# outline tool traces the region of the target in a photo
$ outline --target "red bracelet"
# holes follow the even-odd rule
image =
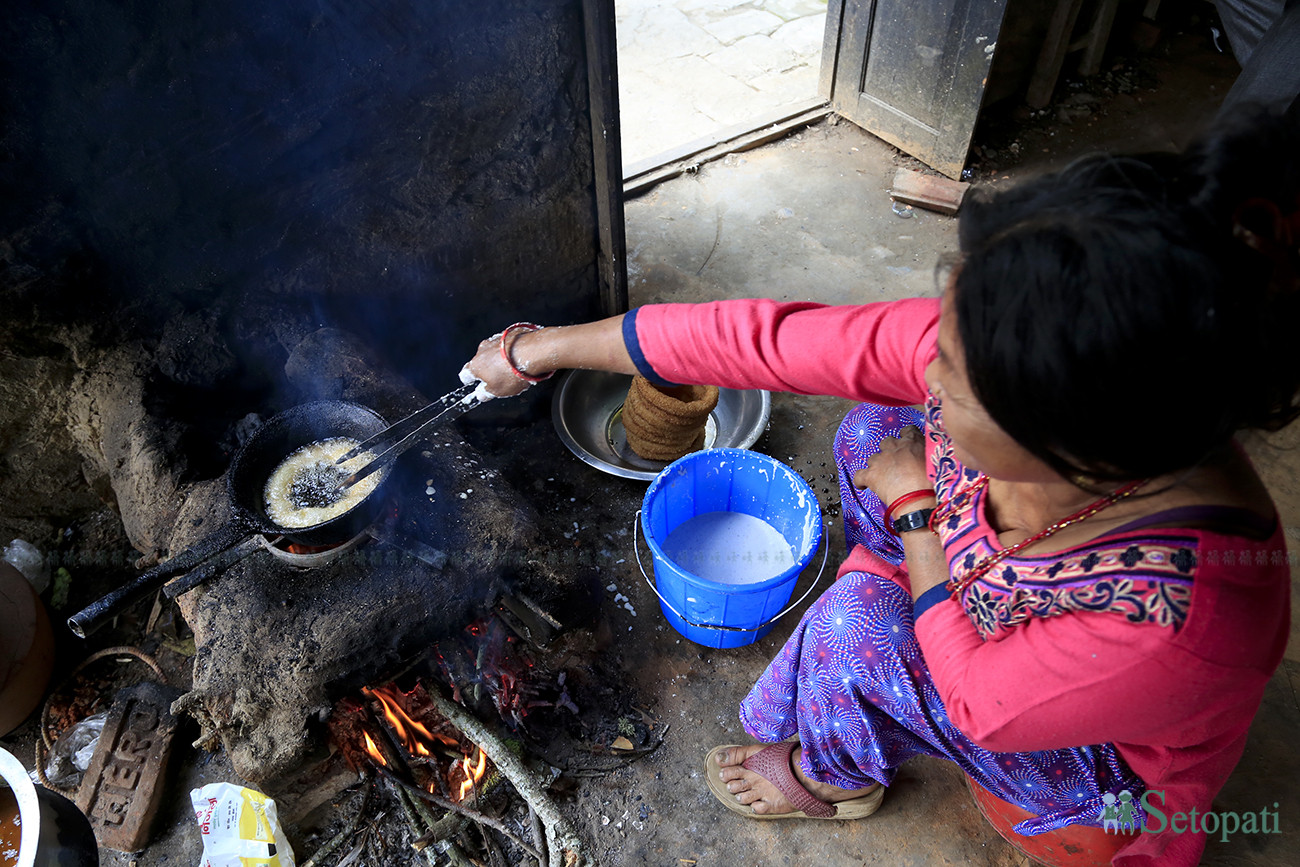
[[[517,331],[535,332],[541,330],[542,326],[525,322],[518,322],[509,326],[501,333],[500,344],[501,356],[513,374],[519,379],[532,384],[540,383],[552,377],[555,370],[541,376],[534,376],[523,372],[516,366],[511,357],[510,348],[513,344],[509,340],[511,333]]]
[[[884,520],[886,528],[892,532],[892,526],[894,518],[893,512],[899,507],[923,498],[933,498],[936,496],[934,490],[922,489],[918,489],[902,495],[889,504],[884,513]]]

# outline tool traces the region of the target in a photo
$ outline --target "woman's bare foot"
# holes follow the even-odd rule
[[[717,771],[729,791],[736,796],[738,802],[750,806],[756,814],[776,814],[793,812],[797,809],[769,780],[741,766],[744,761],[767,746],[763,743],[722,750],[716,754]],[[879,787],[879,783],[860,789],[846,789],[808,779],[800,765],[801,748],[797,746],[791,755],[791,768],[797,780],[812,794],[823,801],[833,803],[861,797]]]

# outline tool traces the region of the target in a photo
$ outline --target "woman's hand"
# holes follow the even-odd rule
[[[531,384],[515,375],[502,356],[501,347],[502,335],[499,333],[480,342],[475,355],[463,368],[460,378],[468,384],[476,379],[482,382],[481,390],[494,397],[506,397],[518,395],[527,389]],[[512,353],[517,350],[519,341],[529,335],[511,333],[511,347]]]
[[[872,489],[886,507],[902,496],[915,490],[932,491],[933,486],[927,475],[923,434],[916,427],[908,425],[900,431],[899,436],[882,438],[880,452],[871,457],[867,467],[856,472],[853,481],[855,487]],[[935,533],[919,529],[901,534],[910,589],[914,600],[932,588],[949,581],[948,567],[940,541]],[[904,512],[929,506],[931,500],[919,498],[902,508]]]
[[[866,468],[858,470],[853,476],[854,487],[872,490],[886,506],[899,497],[916,490],[927,490],[933,488],[926,472],[925,443],[922,432],[914,426],[908,425],[902,429],[897,437],[886,437],[882,439],[879,453],[871,457]]]

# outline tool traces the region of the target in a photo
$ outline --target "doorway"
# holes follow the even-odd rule
[[[772,123],[781,117],[823,101],[818,89],[827,7],[826,0],[615,0],[622,160],[624,179]]]

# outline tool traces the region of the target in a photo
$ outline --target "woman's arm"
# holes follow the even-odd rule
[[[510,335],[508,349],[510,359],[518,370],[530,376],[543,376],[561,369],[590,369],[635,375],[637,369],[624,343],[622,328],[624,316],[620,315],[595,322],[571,326],[550,327]],[[472,375],[482,381],[489,392],[498,397],[514,396],[530,385],[511,370],[501,352],[501,334],[481,342],[475,356],[466,366]]]
[[[901,533],[909,584],[916,606],[916,630],[927,665],[952,723],[986,749],[1009,752],[1049,749],[1115,740],[1131,740],[1168,724],[1168,713],[1187,714],[1185,685],[1168,668],[1165,629],[1135,625],[1111,614],[1071,615],[1029,621],[999,641],[982,641],[960,606],[947,595],[948,565],[939,538],[927,528]],[[912,427],[895,437],[883,438],[879,451],[854,477],[854,486],[872,489],[886,505],[914,491],[929,491],[923,436]],[[902,511],[935,506],[933,494],[910,499]]]
[[[918,403],[925,397],[924,368],[933,355],[938,316],[936,298],[839,306],[746,299],[696,304],[666,304],[641,307],[628,314],[587,324],[510,334],[508,352],[518,370],[530,376],[541,376],[559,369],[580,368],[642,374],[657,383],[708,384],[740,389],[760,389],[835,396],[898,405]],[[499,335],[483,342],[467,369],[495,396],[515,395],[527,387],[501,358]]]
[[[925,400],[924,368],[934,356],[939,312],[939,299],[923,298],[855,305],[826,305],[803,302],[779,302],[767,299],[730,300],[691,305],[669,304],[648,306],[635,311],[634,345],[629,347],[641,372],[651,379],[683,384],[710,384],[738,389],[755,389],[831,396],[891,405],[917,404]]]

